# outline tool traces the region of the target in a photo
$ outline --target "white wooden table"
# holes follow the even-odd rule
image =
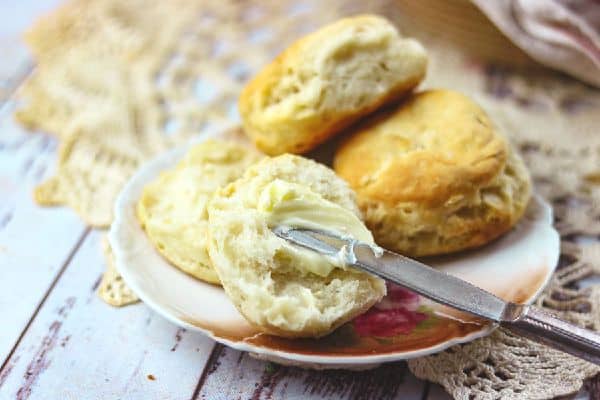
[[[41,133],[27,133],[13,121],[14,92],[34,67],[20,36],[38,15],[56,6],[57,0],[0,1],[0,399],[285,399],[449,399],[448,395],[438,386],[418,380],[408,372],[406,364],[401,362],[364,372],[325,371],[317,372],[279,366],[255,360],[243,353],[226,348],[201,335],[172,325],[141,303],[118,309],[112,308],[98,299],[95,293],[105,266],[100,246],[102,233],[88,228],[71,210],[64,208],[42,208],[33,203],[31,194],[34,186],[52,174],[56,159],[57,140]]]

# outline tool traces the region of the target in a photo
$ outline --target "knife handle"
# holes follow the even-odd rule
[[[557,318],[546,312],[538,308],[530,306],[523,306],[522,312],[515,320],[508,322],[503,322],[501,325],[506,328],[530,339],[586,360],[595,364],[600,365],[600,335],[593,331],[586,329],[580,327]]]

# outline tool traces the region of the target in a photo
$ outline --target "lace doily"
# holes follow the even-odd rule
[[[578,324],[600,330],[600,285],[584,279],[600,273],[600,127],[600,92],[560,75],[530,66],[526,58],[497,33],[466,0],[412,2],[406,1],[347,2],[285,1],[257,5],[230,0],[158,1],[79,0],[68,4],[36,24],[26,37],[39,66],[21,91],[22,107],[16,116],[24,125],[57,135],[61,141],[57,174],[36,189],[35,198],[41,204],[63,204],[74,208],[91,226],[106,227],[110,224],[112,203],[120,188],[141,162],[177,143],[237,120],[236,99],[244,80],[295,38],[344,15],[368,11],[386,15],[427,46],[432,60],[425,86],[454,88],[473,96],[521,149],[535,178],[536,189],[553,202],[562,241],[561,267],[537,303]],[[486,338],[431,356],[408,362],[415,375],[441,384],[457,399],[548,398],[578,391],[585,379],[598,373],[599,368],[500,330]],[[136,300],[110,266],[99,290],[108,303],[119,305]],[[492,54],[495,60],[518,60],[521,69],[504,67],[483,57]],[[591,382],[590,391],[600,386],[600,382]],[[473,45],[488,40],[494,46]],[[459,30],[461,20],[471,28]],[[434,7],[444,7],[443,12],[433,12]]]
[[[105,237],[102,242],[102,248],[105,258],[106,264],[106,269],[99,284],[97,291],[99,297],[107,303],[113,306],[123,306],[135,303],[139,301],[139,299],[135,293],[126,285],[121,276],[117,271],[114,265],[114,257],[107,238]]]

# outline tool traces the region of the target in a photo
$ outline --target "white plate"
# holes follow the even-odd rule
[[[135,205],[145,184],[154,179],[160,172],[173,166],[189,149],[191,144],[164,154],[143,166],[128,182],[118,197],[115,207],[115,217],[109,235],[117,269],[134,292],[148,305],[160,314],[177,325],[204,333],[217,341],[236,349],[251,352],[260,357],[280,362],[322,368],[363,368],[381,363],[422,356],[441,351],[455,344],[467,342],[491,333],[495,326],[443,309],[424,300],[415,312],[414,299],[409,304],[400,304],[410,318],[421,315],[403,332],[391,335],[358,333],[355,323],[348,323],[329,336],[316,340],[289,340],[262,334],[248,324],[231,303],[221,288],[195,279],[173,267],[157,253],[141,228],[135,215]],[[466,280],[507,300],[529,304],[538,295],[550,278],[557,264],[559,255],[559,235],[552,226],[551,206],[535,195],[525,216],[513,230],[495,242],[476,250],[427,261],[435,267]],[[442,317],[439,312],[450,314],[457,318]]]

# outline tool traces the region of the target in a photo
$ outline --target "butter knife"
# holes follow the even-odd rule
[[[469,313],[497,324],[518,334],[593,363],[600,365],[600,335],[592,331],[577,326],[555,317],[539,308],[505,301],[494,295],[463,280],[430,267],[422,263],[396,253],[329,232],[282,226],[278,226],[271,229],[276,235],[292,244],[314,251],[402,286],[436,302]]]

